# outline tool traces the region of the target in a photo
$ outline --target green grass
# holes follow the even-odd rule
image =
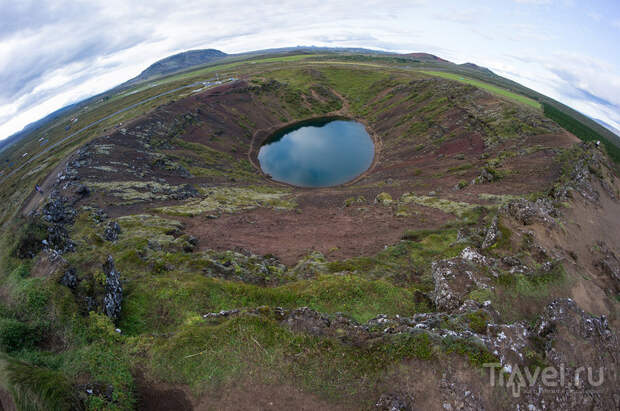
[[[530,98],[507,90],[481,81],[465,77],[459,74],[436,71],[423,71],[421,72],[430,75],[444,78],[475,86],[490,92],[494,94],[499,95],[524,104],[537,109],[541,108],[540,103]]]
[[[209,386],[213,389],[246,375],[259,373],[258,369],[265,370],[260,376],[282,381],[295,381],[303,387],[326,397],[344,397],[349,400],[363,396],[363,391],[379,378],[386,366],[399,359],[413,357],[428,359],[431,355],[431,342],[428,336],[397,336],[388,344],[381,344],[368,348],[357,348],[328,339],[293,333],[267,318],[242,316],[214,326],[203,324],[190,325],[169,339],[157,341],[151,364],[157,374],[173,381],[188,384],[197,392],[201,392]]]
[[[289,192],[285,190],[270,189],[272,187],[259,188],[243,187],[215,187],[203,190],[206,197],[188,201],[178,205],[157,208],[155,211],[168,215],[179,216],[196,216],[207,213],[233,213],[253,209],[259,207],[265,207],[277,210],[291,210],[296,207],[296,203],[292,200]]]
[[[374,387],[392,364],[405,359],[431,360],[438,357],[438,352],[455,353],[468,357],[474,365],[497,360],[485,349],[469,341],[452,339],[439,342],[423,331],[416,334],[403,334],[389,335],[374,343],[358,346],[341,343],[333,339],[321,338],[301,333],[294,333],[280,326],[273,320],[259,316],[240,316],[216,325],[198,323],[192,324],[170,338],[155,341],[151,364],[156,374],[176,382],[188,384],[196,393],[204,392],[207,387],[215,391],[221,386],[249,375],[255,375],[262,379],[270,379],[272,383],[293,381],[306,389],[328,399],[354,403],[356,407],[364,407],[365,402],[375,400]]]
[[[5,374],[8,388],[18,409],[26,411],[51,410],[77,410],[83,409],[70,380],[63,374],[48,368],[34,366],[20,361],[0,356],[0,374]]]
[[[396,80],[391,78],[389,73],[370,69],[355,69],[347,68],[328,67],[320,69],[327,80],[327,85],[333,88],[346,97],[350,104],[353,112],[357,114],[364,115],[369,113],[367,105],[371,99],[375,97],[377,92],[381,89],[397,84]]]
[[[235,68],[246,65],[254,65],[271,63],[294,62],[310,58],[315,58],[321,55],[294,55],[292,56],[273,57],[265,58],[261,58],[253,60],[244,60],[236,62],[217,64],[188,72],[170,76],[163,79],[158,83],[163,84],[183,80],[197,78],[206,74],[211,74],[217,72],[229,71]]]
[[[468,341],[461,339],[453,338],[449,336],[442,341],[444,351],[451,353],[456,353],[467,357],[472,366],[481,367],[486,363],[493,363],[498,361],[498,359],[482,345],[474,341]]]
[[[470,217],[475,214],[475,210],[481,206],[475,204],[449,200],[444,198],[434,197],[422,195],[417,195],[413,193],[404,193],[399,200],[399,204],[405,204],[412,203],[427,207],[438,209],[446,213],[449,213],[466,220]]]
[[[267,288],[249,284],[205,277],[201,275],[186,274],[186,275],[170,275],[160,278],[151,278],[148,283],[137,282],[127,286],[127,302],[124,308],[124,315],[120,325],[129,335],[147,332],[164,332],[173,330],[191,319],[206,313],[242,307],[250,308],[264,306],[291,308],[302,306],[308,306],[319,311],[329,313],[342,312],[361,322],[366,321],[381,313],[408,315],[427,309],[414,303],[414,292],[382,280],[370,280],[351,275],[321,275],[316,279],[298,281],[276,287]]]
[[[93,227],[87,212],[78,216],[72,235],[81,252],[67,256],[69,263],[76,268],[81,277],[96,276],[100,272],[102,263],[108,254],[113,255],[125,282],[126,301],[121,327],[131,334],[154,331],[160,332],[173,330],[189,318],[209,312],[242,307],[281,306],[291,308],[305,305],[327,313],[343,312],[362,322],[382,313],[407,315],[429,308],[417,305],[414,301],[415,288],[397,286],[390,280],[391,276],[411,269],[428,265],[433,257],[456,255],[463,247],[451,245],[456,237],[456,230],[450,230],[429,235],[418,243],[402,242],[388,248],[375,256],[330,263],[323,268],[319,265],[318,277],[310,280],[297,280],[288,273],[279,280],[278,270],[271,270],[269,281],[282,285],[265,287],[237,281],[206,277],[201,271],[213,261],[229,264],[236,272],[263,276],[260,266],[244,262],[246,257],[229,253],[199,252],[185,253],[184,236],[176,238],[166,234],[179,229],[179,223],[172,220],[147,215],[118,219],[123,232],[116,243],[103,242],[100,238],[103,227]],[[357,275],[334,275],[328,274],[348,269]],[[160,243],[161,251],[153,251],[149,243]]]
[[[532,275],[516,274],[503,274],[499,276],[494,294],[491,299],[506,322],[524,320],[532,320],[536,318],[546,305],[559,295],[566,295],[570,282],[561,264],[557,264],[550,273],[536,273]]]
[[[39,330],[27,324],[14,319],[0,318],[0,350],[6,352],[10,352],[26,348],[31,348],[40,340],[41,336]]]
[[[595,141],[600,140],[612,160],[617,163],[620,163],[620,148],[615,144],[589,127],[572,117],[566,114],[552,106],[546,103],[543,103],[544,115],[553,120],[565,129],[584,141]]]
[[[465,244],[456,244],[457,229],[451,229],[405,231],[402,241],[388,247],[374,256],[368,256],[356,257],[341,261],[332,261],[326,265],[331,272],[351,272],[366,278],[382,278],[394,283],[409,287],[413,290],[417,289],[428,291],[432,289],[432,283],[430,279],[430,268],[433,260],[454,257],[461,252]]]
[[[489,315],[485,311],[480,310],[471,312],[465,314],[465,318],[469,321],[469,327],[475,332],[481,334],[485,334],[486,332],[487,324],[489,323],[490,319]]]

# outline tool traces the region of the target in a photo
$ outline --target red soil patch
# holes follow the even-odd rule
[[[458,153],[462,153],[481,154],[484,150],[484,145],[483,141],[481,137],[478,133],[472,133],[472,134],[463,138],[459,138],[449,141],[445,143],[439,148],[438,153],[446,155],[453,155]]]
[[[403,218],[393,218],[393,211],[389,206],[371,205],[361,205],[368,211],[357,211],[360,206],[324,208],[313,205],[302,208],[301,214],[291,211],[275,211],[268,209],[258,209],[231,215],[224,215],[217,219],[191,218],[182,219],[186,224],[186,231],[199,239],[201,248],[218,250],[245,249],[257,254],[273,254],[280,258],[284,264],[293,264],[311,251],[320,251],[331,259],[340,259],[363,255],[371,255],[398,241],[406,229],[430,228],[450,219],[448,215],[433,209],[419,207],[420,215]]]

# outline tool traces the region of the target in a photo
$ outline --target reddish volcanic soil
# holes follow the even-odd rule
[[[400,87],[377,94],[386,108],[372,120],[357,118],[365,123],[378,148],[373,167],[355,182],[345,186],[314,190],[290,188],[298,207],[292,211],[279,211],[263,208],[208,219],[204,216],[177,218],[185,222],[187,232],[197,237],[201,248],[224,249],[245,249],[258,254],[274,254],[288,264],[293,264],[310,250],[318,250],[335,259],[372,254],[399,240],[405,230],[439,227],[455,217],[432,208],[412,205],[409,217],[397,217],[393,207],[373,203],[377,193],[388,192],[396,201],[405,191],[427,196],[432,190],[442,198],[480,204],[479,193],[520,194],[542,190],[558,176],[558,167],[553,161],[557,148],[569,146],[577,141],[575,137],[546,122],[540,113],[522,107],[528,119],[558,132],[513,138],[486,148],[484,140],[489,128],[468,113],[472,110],[493,113],[503,110],[507,103],[482,91],[451,83],[447,92],[443,81],[434,80],[415,80],[406,88]],[[153,181],[172,185],[241,186],[255,185],[282,186],[262,176],[259,169],[247,171],[252,177],[227,177],[232,166],[255,158],[257,148],[270,132],[284,125],[285,108],[273,109],[281,102],[280,85],[258,88],[241,81],[168,104],[105,137],[98,138],[90,145],[109,145],[109,151],[90,156],[88,166],[78,169],[79,181]],[[410,113],[424,108],[424,102],[407,105],[398,103],[413,92],[408,87],[435,87],[448,96],[450,104],[433,122],[425,140],[403,138],[410,126],[399,120]],[[150,156],[153,151],[177,160],[197,155],[192,148],[172,143],[171,136],[207,147],[211,154],[204,169],[222,171],[198,177],[183,175]],[[101,207],[112,217],[151,211],[154,206],[182,202],[173,200],[151,201],[124,206],[112,194],[99,192],[84,199],[81,203]],[[501,182],[468,186],[463,190],[454,189],[458,182],[472,182],[487,161],[503,152],[515,153],[537,144],[541,148],[503,159],[503,169],[508,171]],[[366,201],[349,207],[343,207],[347,198],[363,196]],[[346,100],[336,113],[355,118]],[[37,205],[37,199],[34,195],[25,206],[25,212]],[[331,92],[331,99],[345,99],[339,93]],[[43,185],[44,190],[55,178],[51,175]],[[114,172],[106,171],[113,164]]]
[[[199,238],[201,247],[221,250],[246,249],[258,254],[272,254],[277,256],[286,264],[293,264],[310,251],[319,251],[330,258],[339,259],[356,256],[373,254],[379,251],[386,245],[393,244],[399,240],[405,229],[429,228],[451,220],[452,216],[430,208],[418,207],[420,214],[414,217],[392,218],[392,208],[381,206],[364,206],[368,211],[357,210],[361,206],[325,208],[307,205],[300,214],[293,211],[274,211],[267,209],[257,209],[242,213],[223,216],[217,219],[204,219],[190,218],[182,219],[187,225],[187,232]]]

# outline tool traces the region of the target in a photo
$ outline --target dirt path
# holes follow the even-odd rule
[[[26,216],[41,205],[48,197],[51,189],[56,180],[58,175],[65,167],[69,160],[69,158],[67,158],[59,163],[47,176],[43,182],[39,184],[40,187],[43,193],[37,192],[33,186],[31,195],[25,200],[20,213],[22,216]]]

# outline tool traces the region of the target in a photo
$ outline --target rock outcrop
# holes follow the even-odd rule
[[[435,287],[433,294],[433,300],[438,310],[449,312],[455,310],[461,306],[470,292],[476,289],[489,287],[489,277],[485,275],[479,266],[493,266],[496,262],[482,255],[471,247],[466,247],[458,257],[433,262],[432,267],[432,275]]]
[[[52,223],[73,223],[77,212],[73,207],[69,205],[67,198],[61,196],[57,193],[53,193],[49,202],[42,207],[42,216],[45,221]]]
[[[414,409],[413,406],[414,400],[411,395],[400,393],[393,393],[382,394],[379,399],[375,405],[376,410],[381,411],[411,411]]]
[[[493,219],[491,224],[488,229],[481,247],[482,249],[486,249],[491,247],[500,239],[501,233],[498,228],[498,219],[496,215]]]
[[[116,270],[113,258],[109,256],[103,265],[103,269],[106,279],[105,292],[103,302],[103,311],[108,317],[114,321],[118,320],[121,312],[121,307],[123,296],[123,291],[120,279],[120,273]]]
[[[595,183],[597,179],[603,188],[613,200],[618,198],[618,193],[614,187],[615,175],[609,161],[601,150],[597,148],[594,143],[581,143],[567,152],[564,166],[563,175],[557,185],[551,190],[551,196],[559,201],[564,201],[572,196],[572,192],[577,192],[591,202],[598,202],[600,194]]]
[[[500,214],[509,216],[513,218],[522,225],[530,225],[536,222],[540,222],[549,225],[555,224],[555,220],[559,215],[557,210],[549,198],[541,198],[534,202],[524,199],[519,199],[510,201],[500,209]]]
[[[480,175],[473,179],[471,182],[472,185],[477,184],[482,184],[489,183],[500,180],[502,177],[500,173],[496,170],[490,167],[483,167],[481,170]]]
[[[374,202],[381,205],[388,206],[392,204],[393,202],[392,196],[388,193],[387,192],[383,192],[378,194],[375,198]]]
[[[68,268],[60,279],[59,283],[71,289],[75,289],[77,287],[78,279],[76,275],[76,271],[75,268]]]
[[[545,361],[562,376],[556,385],[545,384],[543,379],[539,378],[536,384],[523,384],[519,403],[532,409],[617,409],[619,398],[617,388],[617,372],[619,364],[618,340],[616,335],[611,331],[605,316],[594,316],[586,313],[571,299],[566,298],[555,300],[546,307],[535,328],[530,331],[528,337],[542,342]]]
[[[121,233],[121,229],[118,223],[114,221],[110,221],[104,230],[104,237],[106,241],[108,241],[113,242],[117,240],[120,233]]]

